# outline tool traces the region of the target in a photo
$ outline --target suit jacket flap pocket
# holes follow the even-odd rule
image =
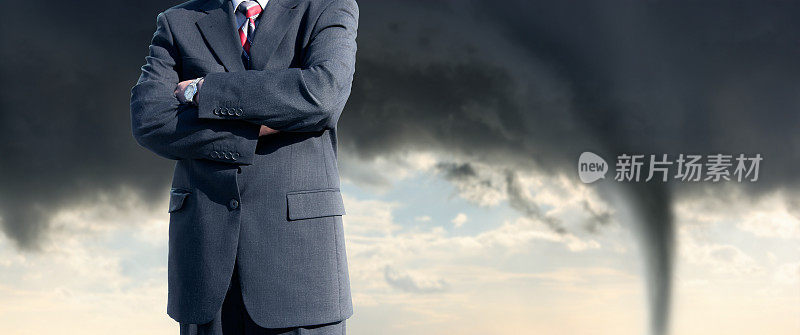
[[[288,220],[296,220],[321,217],[339,215],[344,215],[345,211],[341,194],[339,188],[332,188],[328,189],[323,189],[303,191],[293,191],[287,193]]]
[[[170,213],[176,211],[181,208],[182,208],[186,198],[189,196],[190,192],[186,190],[176,189],[171,189],[170,193],[169,210]]]

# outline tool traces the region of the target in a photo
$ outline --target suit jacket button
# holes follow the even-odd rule
[[[234,198],[229,201],[229,205],[231,209],[235,209],[238,208],[239,203],[237,199]]]
[[[228,152],[224,152],[223,154],[224,158],[229,159],[231,159],[231,157],[229,153]]]
[[[243,110],[240,108],[239,108],[235,110],[235,115],[237,116],[241,116],[243,114]]]
[[[215,158],[219,158],[219,152],[215,151],[214,150],[211,154],[211,157]]]

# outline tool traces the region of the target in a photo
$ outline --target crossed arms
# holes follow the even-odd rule
[[[206,75],[198,96],[198,105],[184,104],[176,95],[176,90],[182,91],[175,66],[179,54],[165,13],[157,15],[157,25],[141,75],[131,92],[131,115],[133,135],[139,144],[160,156],[170,159],[208,159],[235,164],[252,164],[258,139],[264,128],[283,132],[320,131],[335,127],[350,92],[355,65],[356,37],[358,10],[355,0],[333,0],[321,13],[315,24],[305,51],[301,67],[275,70],[251,70],[236,72],[217,72]],[[232,106],[242,111],[241,117],[232,118],[213,111],[217,109]]]

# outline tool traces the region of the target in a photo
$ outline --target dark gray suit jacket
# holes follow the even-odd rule
[[[245,67],[235,25],[233,9],[230,0],[192,0],[158,14],[157,27],[139,80],[131,91],[132,133],[139,144],[163,157],[176,160],[169,203],[168,314],[181,323],[206,323],[222,305],[238,253],[243,300],[254,321],[262,327],[274,328],[335,322],[353,315],[341,215],[345,214],[337,170],[336,125],[351,90],[355,62],[358,7],[354,0],[269,0],[252,37],[250,69]],[[172,93],[179,81],[206,76],[199,94],[199,106],[181,105]],[[282,132],[258,139],[260,124]]]

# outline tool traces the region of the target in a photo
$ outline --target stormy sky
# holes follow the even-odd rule
[[[379,174],[359,168],[359,164],[420,151],[447,154],[435,169],[460,189],[504,194],[513,210],[544,222],[558,234],[568,233],[559,220],[548,216],[531,200],[519,195],[518,174],[533,170],[574,178],[575,162],[581,151],[592,151],[608,158],[621,153],[762,154],[763,158],[759,182],[740,184],[751,198],[780,188],[794,195],[799,179],[795,169],[800,162],[800,67],[797,60],[800,55],[800,4],[787,2],[613,1],[525,1],[361,0],[357,67],[352,94],[338,124],[343,178],[364,184],[381,186],[387,182]],[[51,215],[59,209],[91,204],[122,189],[131,189],[148,205],[159,206],[174,164],[138,147],[130,132],[129,98],[155,27],[155,14],[181,1],[119,1],[107,6],[77,1],[13,1],[0,4],[2,55],[0,80],[0,213],[3,234],[22,251],[38,251],[50,242]],[[673,199],[707,191],[698,184],[673,183],[666,185],[631,187],[632,202],[661,229],[670,230]],[[584,229],[594,231],[608,222],[608,213],[597,212]],[[499,181],[482,176],[478,166],[503,173]],[[386,268],[386,276],[401,284],[406,278]],[[671,253],[672,241],[664,241],[663,256]],[[673,232],[643,231],[644,236]]]
[[[342,149],[366,158],[417,148],[436,149],[521,168],[537,166],[556,172],[571,170],[576,156],[585,149],[609,153],[762,153],[766,162],[758,187],[792,187],[798,182],[794,168],[800,161],[800,140],[795,131],[800,125],[800,85],[797,58],[800,47],[800,25],[795,16],[800,6],[784,2],[629,2],[431,1],[362,1],[357,72],[351,97],[340,121]],[[112,191],[123,185],[134,187],[151,199],[169,179],[171,164],[137,146],[130,136],[129,93],[136,80],[155,26],[153,16],[176,1],[122,1],[106,7],[60,1],[6,2],[2,14],[3,63],[0,68],[2,119],[0,125],[3,231],[25,248],[35,248],[47,235],[48,209],[91,200],[98,191]],[[25,13],[37,12],[37,24],[31,24]]]

